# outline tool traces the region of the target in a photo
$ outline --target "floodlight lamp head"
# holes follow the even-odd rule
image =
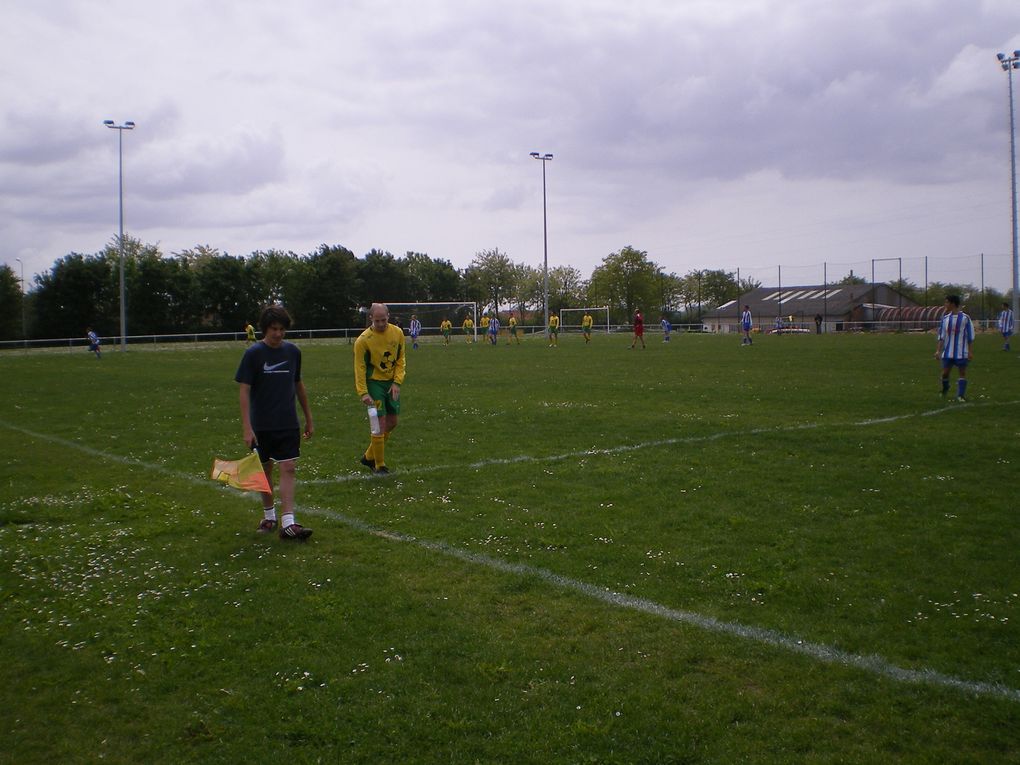
[[[532,157],[538,159],[540,156],[538,152],[531,152],[530,155]]]
[[[1000,52],[996,54],[999,61],[1003,61],[1006,57],[1004,53]]]
[[[1020,50],[1014,50],[1013,55],[1016,58],[1020,58]]]
[[[114,121],[112,120],[104,120],[103,123],[105,126],[112,127],[114,126]]]
[[[132,121],[127,121],[124,123],[124,127],[128,129],[132,129],[135,127],[135,123]]]

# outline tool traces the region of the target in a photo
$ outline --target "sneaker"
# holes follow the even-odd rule
[[[373,470],[374,474],[379,475],[389,475],[390,473],[389,469],[384,465]]]
[[[312,535],[312,530],[305,528],[298,524],[294,523],[287,527],[280,530],[279,535],[281,539],[290,540],[303,541]]]
[[[965,397],[963,396],[958,396],[955,400],[959,403],[965,403],[967,402]]]
[[[375,461],[363,455],[360,460],[361,464],[375,471]]]
[[[277,526],[277,521],[270,519],[263,519],[256,530],[259,533],[269,533],[275,530]]]

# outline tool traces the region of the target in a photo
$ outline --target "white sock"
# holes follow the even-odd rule
[[[264,518],[267,520],[271,520],[275,521],[277,518],[275,508],[275,506],[271,506],[269,507],[264,507]]]
[[[294,524],[294,513],[284,513],[282,517],[281,526],[284,530],[285,529]]]

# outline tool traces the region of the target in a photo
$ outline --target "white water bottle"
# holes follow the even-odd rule
[[[376,436],[381,435],[381,429],[378,414],[378,409],[375,406],[367,407],[371,433]]]

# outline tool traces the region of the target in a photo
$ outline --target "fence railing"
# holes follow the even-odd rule
[[[827,320],[817,327],[813,321],[785,322],[781,327],[763,322],[754,325],[753,331],[762,334],[815,334],[872,332],[877,333],[916,332],[934,332],[938,326],[938,321],[837,321]],[[127,336],[127,346],[135,350],[168,345],[220,343],[230,344],[245,341],[245,332],[219,332],[215,333],[188,333]],[[88,339],[81,337],[0,341],[0,351],[42,349],[71,351],[88,347]],[[287,331],[287,339],[336,340],[350,344],[365,330],[359,328],[336,328],[332,329],[293,329]],[[702,323],[674,324],[671,329],[675,333],[698,333],[725,334],[742,332],[739,323],[710,321]],[[997,321],[991,320],[974,320],[976,330],[983,332],[998,332]],[[102,337],[102,347],[108,351],[119,349],[121,337]],[[524,335],[544,334],[542,325],[519,325],[518,330]],[[615,324],[608,327],[609,333],[622,334],[633,333],[632,324]],[[441,333],[438,327],[423,327],[422,337],[439,337]],[[561,327],[561,334],[581,334],[580,327]],[[662,329],[657,325],[646,325],[646,334],[662,334]],[[592,329],[597,333],[608,331],[604,324]],[[464,335],[460,328],[453,328],[454,337]],[[501,326],[500,335],[506,337],[508,330]],[[479,336],[485,334],[479,327],[474,333]]]

